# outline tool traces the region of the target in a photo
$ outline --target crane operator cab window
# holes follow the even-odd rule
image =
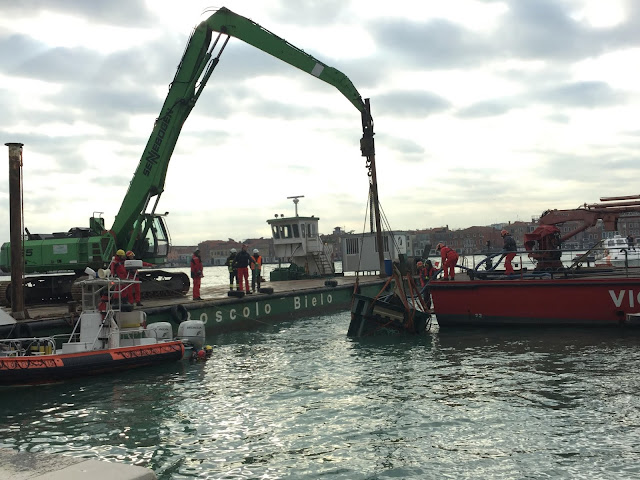
[[[140,247],[140,251],[144,252],[145,256],[153,257],[158,256],[164,256],[168,255],[169,249],[169,238],[166,226],[162,217],[153,217],[151,218],[147,218],[147,221],[152,220],[151,226],[146,229],[146,233],[143,239],[143,243]]]

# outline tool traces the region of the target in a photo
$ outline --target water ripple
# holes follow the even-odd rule
[[[0,446],[23,451],[36,451],[123,462],[150,467],[162,479],[268,479],[505,478],[628,479],[640,474],[636,459],[640,449],[640,392],[638,335],[622,331],[479,331],[433,332],[421,338],[393,337],[354,340],[345,337],[349,315],[341,314],[308,319],[210,339],[215,346],[213,358],[204,364],[181,363],[138,372],[26,389],[5,389],[1,395]]]

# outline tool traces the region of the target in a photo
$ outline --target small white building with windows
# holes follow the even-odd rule
[[[380,266],[376,233],[365,233],[363,234],[349,234],[342,236],[341,240],[342,244],[342,253],[343,257],[342,266],[343,272],[380,272]],[[385,273],[390,276],[392,263],[400,261],[400,254],[406,258],[408,252],[412,252],[411,238],[408,232],[383,232],[382,235],[384,245],[383,252],[385,264]]]

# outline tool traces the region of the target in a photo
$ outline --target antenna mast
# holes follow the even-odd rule
[[[291,196],[286,198],[291,199],[293,199],[293,202],[295,206],[295,216],[298,217],[298,208],[299,198],[304,198],[304,196]]]

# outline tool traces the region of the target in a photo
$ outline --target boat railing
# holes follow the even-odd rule
[[[55,353],[56,349],[56,343],[54,337],[26,337],[22,338],[0,339],[0,357],[10,357],[35,356]]]
[[[78,282],[82,288],[82,311],[100,311],[104,312],[109,310],[122,311],[127,307],[124,306],[128,305],[127,298],[129,294],[128,290],[135,284],[142,283],[138,280],[126,279],[122,279],[115,277],[110,277],[106,278],[92,278]]]
[[[602,240],[593,246],[583,253],[576,254],[573,259],[572,263],[569,268],[581,266],[586,262],[588,266],[592,258],[594,263],[597,258],[603,258],[603,255],[599,253],[604,251],[603,244],[604,240]]]
[[[118,312],[130,311],[132,307],[126,299],[128,295],[127,290],[140,281],[113,277],[105,278],[91,278],[79,282],[82,289],[82,313],[100,313],[102,320],[95,336],[87,340],[91,344],[91,348],[95,348],[100,343],[111,340],[112,335],[121,335],[123,331],[132,334],[140,328],[132,328],[120,329],[115,317]],[[80,341],[80,330],[82,322],[82,314],[80,320],[76,322],[72,331],[67,337],[67,343],[73,343]]]
[[[515,252],[516,256],[512,260],[514,273],[510,278],[526,275],[531,276],[541,275],[562,276],[588,274],[592,275],[633,274],[638,272],[640,265],[640,249],[624,248],[619,250],[617,260],[609,262],[608,252],[601,241],[587,249],[538,250],[530,251],[521,249]],[[504,276],[505,272],[504,264],[506,252],[501,251],[461,255],[455,270],[461,272],[468,272],[471,277],[477,278],[490,277],[494,275]]]

